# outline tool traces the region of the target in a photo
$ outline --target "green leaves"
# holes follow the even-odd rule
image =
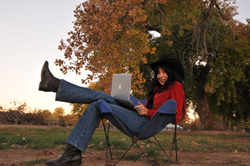
[[[246,48],[245,46],[247,43],[243,44],[241,40],[234,41],[230,40],[232,41],[225,40],[225,41],[220,49],[221,54],[219,54],[217,58],[216,56],[216,61],[212,65],[213,70],[211,71],[211,75],[210,75],[213,88],[218,97],[217,98],[218,105],[220,105],[222,101],[228,103],[237,103],[238,101],[238,93],[237,91],[239,87],[236,86],[237,83],[245,83],[250,79],[246,77],[246,72],[245,74],[246,67],[249,62],[248,58],[249,55],[244,53]]]

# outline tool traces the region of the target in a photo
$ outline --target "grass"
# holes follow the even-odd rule
[[[44,149],[48,148],[52,149],[61,145],[66,145],[65,140],[73,128],[63,128],[59,127],[42,129],[44,128],[29,128],[7,127],[0,127],[0,149],[11,149],[19,148],[40,149]],[[177,139],[178,146],[178,150],[185,151],[213,152],[224,151],[228,151],[232,152],[236,150],[239,152],[249,152],[250,146],[250,134],[235,133],[231,134],[226,133],[218,134],[205,134],[197,132],[194,133],[190,132],[178,132]],[[131,143],[130,139],[122,133],[118,131],[110,131],[110,144],[113,151],[114,149],[113,155],[114,153],[117,157],[122,151],[126,150]],[[150,138],[150,139],[138,142],[139,145],[153,160],[158,161],[162,160],[162,154],[159,147],[155,143],[154,139]],[[98,150],[106,150],[106,142],[104,132],[102,129],[97,129],[94,134],[89,144],[90,148]],[[162,144],[165,149],[169,148],[172,140],[173,132],[160,132],[156,137]],[[135,146],[131,150],[125,157],[125,159],[130,160],[139,160],[142,156],[139,149]],[[45,162],[41,159],[34,161],[29,162]]]
[[[33,160],[25,162],[23,163],[26,165],[33,165],[45,163],[47,162],[47,159],[35,159],[37,160]]]
[[[42,129],[40,128],[22,128],[7,127],[3,128],[0,128],[0,149],[6,149],[24,147],[22,148],[39,149],[52,148],[57,146],[60,145],[65,144],[65,138],[66,140],[68,134],[70,133],[71,129],[61,128]]]

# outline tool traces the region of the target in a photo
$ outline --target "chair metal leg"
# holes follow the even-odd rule
[[[149,158],[146,154],[137,143],[137,142],[145,131],[146,131],[151,124],[151,123],[142,131],[138,137],[134,136],[133,138],[130,134],[119,120],[114,114],[112,114],[117,121],[128,135],[132,141],[131,145],[130,145],[126,151],[118,160],[114,165],[118,164],[119,161],[123,159],[123,158],[128,152],[135,143],[139,149],[140,149],[143,154],[153,166],[154,164]],[[172,154],[172,150],[175,149],[176,155],[176,162],[178,161],[177,158],[177,148],[176,131],[177,125],[175,122],[175,130],[172,143],[170,150],[170,152],[169,157],[166,152],[163,148],[160,143],[156,138],[157,137],[153,136],[154,138],[165,154],[168,160],[168,165],[170,164],[171,154]],[[109,128],[109,123],[108,126],[108,131],[104,125],[103,124],[106,137],[107,142],[106,155],[106,164],[107,166],[107,161],[108,149],[110,152],[111,159],[113,159],[112,156],[109,143],[109,132],[108,134]],[[158,115],[158,114],[154,117],[156,118]],[[104,124],[104,122],[102,123]]]
[[[167,154],[165,150],[164,150],[162,146],[155,136],[153,136],[157,143],[160,147],[164,153],[167,158],[170,159],[170,158]]]
[[[143,151],[139,146],[137,143],[137,142],[141,136],[147,129],[149,126],[146,128],[144,130],[137,138],[136,136],[132,137],[130,134],[122,124],[122,122],[121,124],[117,117],[113,114],[113,115],[124,129],[127,133],[131,139],[132,140],[132,144],[130,146],[120,159],[113,165],[115,165],[124,157],[134,144],[138,145],[137,146],[142,152],[146,157],[152,164],[153,165],[154,165],[153,163]],[[156,117],[155,115],[155,119],[158,115],[158,113]]]
[[[113,160],[112,153],[110,148],[109,139],[109,134],[110,122],[108,122],[108,126],[106,127],[109,129],[106,129],[103,119],[102,118],[102,122],[103,124],[104,130],[106,141],[106,159],[105,157],[106,166],[107,166],[108,151],[109,151],[111,159]]]
[[[135,136],[130,140],[132,140],[132,144],[130,146],[126,151],[114,165],[115,165],[124,157],[134,144],[136,144],[139,149],[140,149],[143,154],[152,165],[154,165],[154,164],[148,157],[145,153],[137,143],[138,142],[138,138]]]
[[[174,138],[175,148],[176,158],[176,162],[178,162],[177,151],[177,130],[176,132],[177,128],[177,123],[175,123],[175,129]]]
[[[154,165],[154,164],[145,153],[137,143],[136,141],[135,145],[136,144],[139,149],[140,149],[143,154],[152,165]]]
[[[123,159],[123,158],[131,148],[134,144],[134,142],[132,142],[132,143],[128,149],[126,151],[118,160],[115,164],[112,165],[115,166],[119,161]]]
[[[172,150],[175,149],[176,158],[176,162],[178,162],[177,151],[177,141],[176,137],[177,133],[177,123],[175,123],[175,128],[174,135],[171,148],[170,150],[170,154],[169,158],[168,165],[170,164],[171,154],[172,154]]]
[[[107,136],[108,144],[107,143],[110,154],[111,159],[113,160],[113,159],[110,146],[109,141],[109,132],[110,126],[110,122],[108,122],[108,134],[107,132],[108,138]]]

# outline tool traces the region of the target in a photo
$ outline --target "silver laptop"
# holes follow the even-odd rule
[[[131,74],[113,74],[112,84],[111,95],[121,106],[129,109],[134,110],[134,105],[129,101],[130,97],[131,79]]]

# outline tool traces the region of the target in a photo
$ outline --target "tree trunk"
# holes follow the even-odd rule
[[[204,87],[205,87],[206,79],[210,69],[210,65],[208,63],[202,70],[197,80],[198,85],[196,90],[197,96],[197,106],[195,110],[198,114],[202,123],[207,130],[229,130],[228,126],[222,121],[215,116],[212,111],[210,111],[208,102],[207,98],[207,94]]]

